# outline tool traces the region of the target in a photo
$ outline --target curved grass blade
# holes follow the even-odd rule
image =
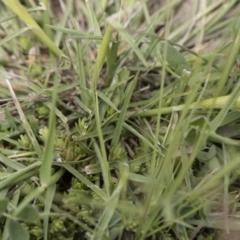
[[[32,144],[35,150],[38,155],[38,156],[42,156],[42,151],[36,138],[26,117],[16,96],[9,81],[6,78],[6,82],[8,86],[9,90],[11,94],[16,107],[23,125],[24,128],[29,138],[32,142]]]
[[[45,45],[49,47],[49,49],[59,57],[63,57],[67,58],[64,54],[52,41],[39,26],[24,7],[22,6],[18,0],[6,0],[5,2],[6,6],[7,4],[11,10],[21,19],[29,28]]]
[[[30,13],[31,12],[42,11],[46,10],[42,7],[44,6],[38,6],[36,7],[27,9],[26,11]],[[10,20],[17,18],[17,15],[12,15],[10,16],[5,17],[1,19],[0,20],[0,24],[1,24]]]
[[[138,57],[139,59],[145,67],[147,67],[147,63],[143,54],[134,42],[131,36],[125,31],[124,30],[122,26],[117,22],[113,22],[112,24],[111,22],[112,27],[116,29],[119,33],[119,34],[129,45],[133,50]]]
[[[19,30],[15,32],[14,32],[6,37],[0,41],[0,46],[4,44],[9,41],[10,41],[15,38],[22,34],[23,33],[29,30],[27,27],[23,27],[25,28],[22,28]]]

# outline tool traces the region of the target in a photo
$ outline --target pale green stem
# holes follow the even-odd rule
[[[189,107],[189,111],[191,109],[202,109],[221,108],[226,104],[230,97],[230,95],[226,95],[228,96],[224,96],[216,98],[207,99],[197,103],[197,102],[192,103]],[[174,112],[183,110],[186,107],[185,104],[181,104],[183,105],[178,105],[169,107],[165,107],[160,109],[154,109],[142,111],[134,112],[129,113],[129,117],[142,116],[146,116],[144,117],[151,116],[157,116],[158,112],[161,111],[161,114],[166,114]],[[231,109],[240,109],[240,98],[239,96],[232,106]],[[214,106],[213,104],[214,102]]]

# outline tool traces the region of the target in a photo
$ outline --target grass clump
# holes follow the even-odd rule
[[[239,130],[240,89],[238,81],[239,76],[240,22],[238,17],[239,1],[210,1],[187,4],[176,1],[134,1],[43,1],[40,7],[33,1],[7,1],[1,2],[0,78],[1,116],[0,183],[0,229],[1,239],[154,239],[237,239],[239,220],[239,196],[238,191],[240,136]]]

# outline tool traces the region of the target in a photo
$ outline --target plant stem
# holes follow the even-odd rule
[[[202,102],[196,102],[192,103],[189,107],[189,109],[203,109],[218,108],[222,108],[230,98],[230,95],[226,95],[228,96],[217,97],[219,98],[213,98],[201,101]],[[145,116],[145,117],[150,116],[157,116],[158,112],[161,111],[161,114],[167,114],[172,112],[179,111],[183,110],[185,108],[185,104],[181,104],[183,105],[178,105],[169,107],[165,107],[160,109],[155,109],[139,111],[128,113],[129,117],[142,116],[142,117]],[[231,107],[231,109],[239,109],[240,107],[240,97],[237,98],[237,99]]]

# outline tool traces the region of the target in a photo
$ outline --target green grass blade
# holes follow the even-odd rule
[[[118,42],[113,42],[111,48],[107,53],[107,74],[105,82],[107,88],[108,87],[111,85],[111,81],[114,76],[115,66],[117,61],[117,57],[118,49],[120,43]]]
[[[14,101],[15,105],[17,109],[21,120],[24,128],[28,136],[32,143],[35,150],[39,157],[43,156],[42,155],[42,151],[36,138],[34,132],[33,132],[29,123],[25,115],[17,98],[13,90],[9,81],[7,79],[6,82],[8,86],[10,92]]]
[[[100,36],[102,35],[98,21],[95,13],[92,7],[92,2],[90,1],[86,1],[86,4],[87,8],[90,21],[91,25],[92,29],[93,27],[94,35],[96,36]]]
[[[66,12],[65,12],[63,17],[59,25],[60,27],[64,27],[66,25],[69,18],[70,15],[71,17],[72,7],[72,0],[71,0],[67,2]],[[63,42],[63,33],[59,31],[58,31],[55,36],[54,41],[56,45],[56,46],[60,47],[59,46],[61,42],[62,40]],[[47,29],[49,25],[46,24],[45,26]]]
[[[231,51],[228,57],[227,56],[228,60],[226,63],[226,65],[220,79],[218,84],[217,87],[215,95],[216,97],[220,96],[221,93],[227,80],[230,75],[230,73],[232,70],[235,62],[240,51],[240,30],[239,30],[236,38],[234,42],[233,43]]]
[[[212,131],[216,131],[216,130],[221,124],[223,120],[227,114],[228,112],[237,100],[239,98],[240,88],[240,84],[238,84],[234,90],[234,92],[232,93],[224,104],[221,110],[212,122],[211,125],[211,129]],[[215,102],[214,100],[213,102]]]
[[[98,130],[99,134],[100,150],[95,140],[94,143],[94,148],[96,152],[96,154],[99,160],[101,166],[103,178],[105,188],[107,193],[110,194],[111,190],[111,184],[110,171],[109,164],[107,160],[107,156],[106,151],[104,144],[104,141],[101,130],[99,130],[100,128],[100,125],[96,126],[99,128]],[[101,153],[100,151],[101,148]]]
[[[31,202],[46,190],[46,188],[53,184],[55,184],[61,177],[64,173],[65,171],[62,169],[61,169],[53,175],[50,180],[48,185],[43,185],[36,188],[32,191],[23,199],[15,210],[14,209],[13,216],[17,217],[27,205]]]
[[[39,174],[41,184],[44,185],[48,185],[51,177],[51,170],[53,158],[54,151],[55,133],[55,129],[56,113],[55,106],[57,97],[58,87],[58,75],[55,75],[55,85],[53,93],[51,110],[49,122],[48,133],[46,144],[43,155],[42,164],[40,170],[40,176]]]
[[[106,231],[108,227],[108,225],[113,215],[116,210],[117,205],[120,197],[120,195],[125,188],[126,190],[126,185],[128,180],[129,172],[129,167],[127,163],[122,163],[121,165],[120,163],[121,175],[118,184],[116,188],[113,192],[111,196],[107,202],[107,205],[99,221],[99,224],[94,233],[92,237],[94,239],[102,239],[103,235]]]
[[[88,104],[89,96],[88,92],[87,91],[87,84],[85,76],[83,60],[83,55],[81,43],[81,40],[77,40],[76,42],[77,46],[77,53],[78,59],[77,64],[78,62],[78,72],[77,70],[78,76],[78,81],[81,91],[82,102],[86,105]]]
[[[67,34],[68,36],[70,35],[74,35],[75,37],[75,38],[79,39],[94,40],[92,41],[97,40],[101,40],[104,38],[100,35],[101,36],[95,36],[84,32],[78,31],[80,30],[66,28],[62,27],[59,27],[51,25],[45,25],[48,27],[57,31]]]
[[[112,139],[111,146],[113,147],[117,145],[120,139],[120,137],[122,130],[125,118],[125,117],[129,104],[131,98],[137,82],[138,76],[138,74],[136,74],[136,76],[132,82],[130,82],[126,89],[125,96],[122,108],[117,122],[117,127],[114,134]]]
[[[97,86],[99,74],[102,67],[105,59],[107,55],[107,53],[109,49],[109,45],[111,37],[112,31],[113,30],[111,26],[109,24],[108,27],[107,27],[101,43],[100,48],[98,53],[96,62],[94,66],[92,81],[92,87],[91,85],[92,93],[95,93],[95,90]]]
[[[114,104],[108,97],[109,96],[107,96],[101,92],[99,91],[97,91],[98,97],[101,99],[108,105],[113,109],[118,112],[119,111]]]
[[[32,13],[30,12],[43,11],[46,9],[42,6],[38,6],[36,7],[27,9],[27,12]],[[0,19],[0,24],[1,24],[10,20],[17,18],[17,15],[11,15],[13,16],[8,16],[4,18]]]
[[[131,36],[125,31],[124,30],[122,26],[117,22],[113,22],[112,24],[111,22],[112,27],[117,30],[119,34],[128,44],[132,49],[138,57],[139,59],[145,67],[147,67],[147,63],[143,54],[134,42]]]
[[[30,174],[30,175],[34,175],[34,168],[35,169],[42,163],[38,161],[39,162],[36,162],[28,166],[23,169],[22,169],[10,174],[9,177],[8,177],[0,182],[0,189],[2,189],[6,187],[7,186],[12,185],[12,183],[14,183],[16,179],[17,179],[22,176],[27,175],[29,172]],[[32,172],[33,174],[31,174]]]
[[[10,35],[9,35],[5,38],[0,41],[0,46],[8,42],[8,41],[12,41],[10,40],[14,39],[23,33],[27,31],[28,31],[30,30],[26,27],[24,28],[22,28],[15,32],[14,32]]]
[[[94,184],[85,177],[74,168],[71,165],[65,164],[64,163],[63,167],[74,176],[82,182],[89,188],[93,191],[104,200],[106,200],[108,199],[108,195],[101,189],[96,185]]]
[[[51,185],[47,190],[46,195],[46,196],[44,204],[44,213],[48,214],[50,212],[52,203],[53,201],[54,196],[56,192],[56,184]],[[50,216],[46,215],[43,220],[44,221],[43,226],[44,236],[44,240],[46,240],[48,239],[49,227],[49,217]]]
[[[49,39],[47,35],[45,33],[39,26],[31,16],[21,4],[18,0],[6,0],[5,2],[15,14],[21,18],[22,20],[29,28],[45,45],[49,47],[49,49],[59,57],[66,57],[62,51],[53,43],[51,39]]]
[[[50,109],[50,112],[55,111],[55,115],[60,118],[63,123],[67,123],[68,119],[67,121],[67,118],[62,114],[63,113],[52,104],[54,103],[48,102],[43,103]]]
[[[18,162],[13,161],[10,159],[1,154],[0,155],[0,161],[7,166],[15,170],[19,170],[25,168],[25,165],[22,164]]]

